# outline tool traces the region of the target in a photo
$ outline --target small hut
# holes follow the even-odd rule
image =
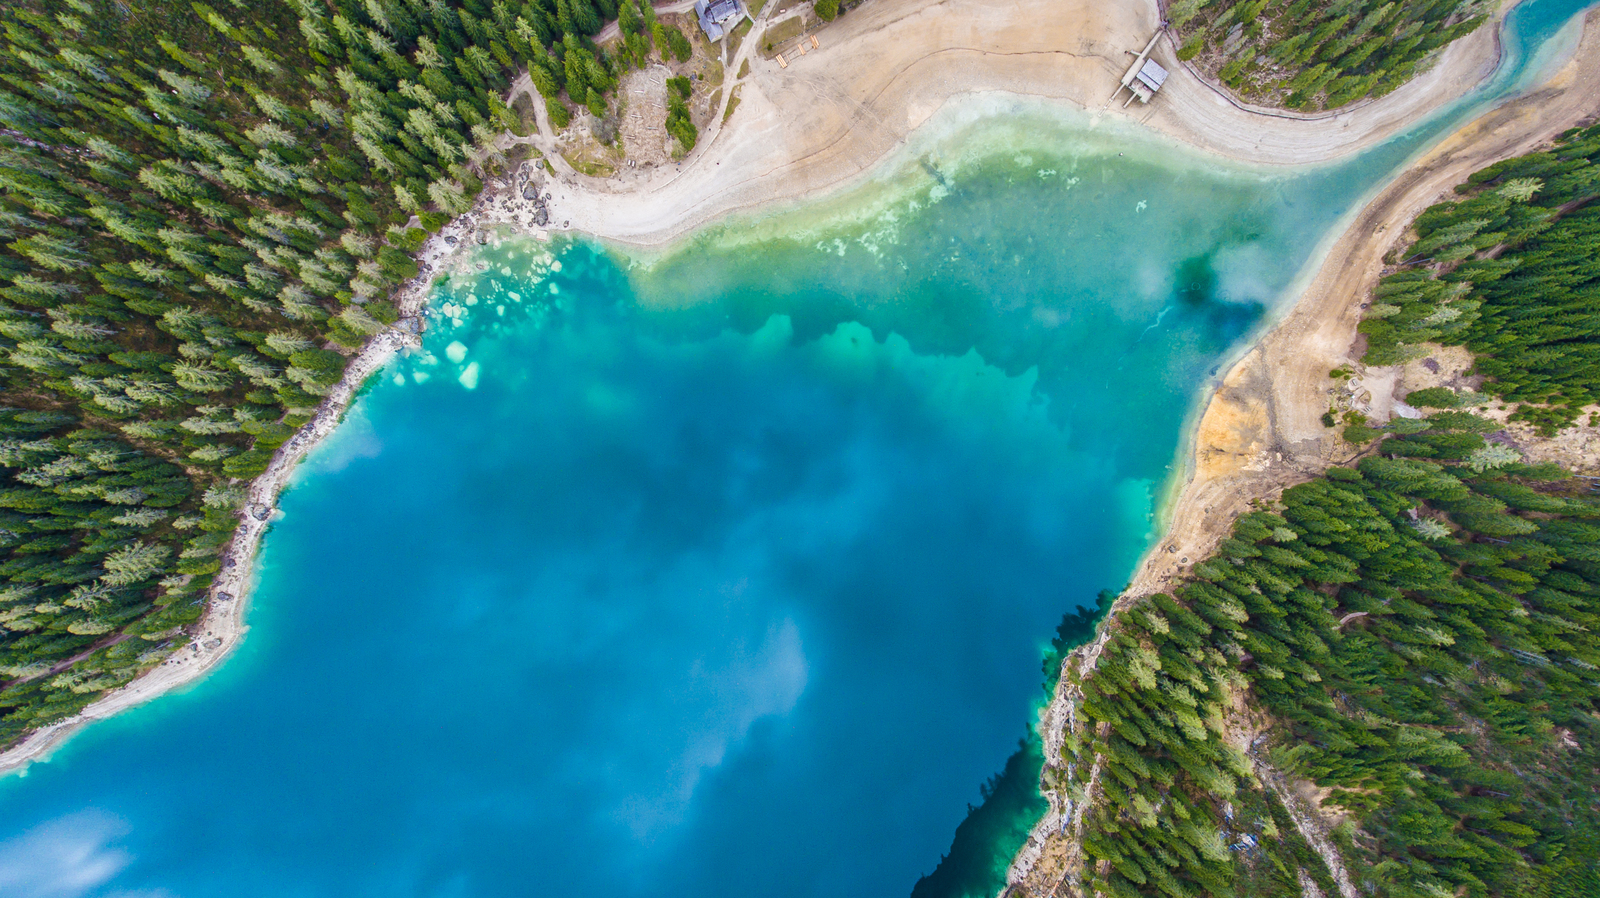
[[[1147,103],[1162,86],[1168,75],[1168,71],[1153,59],[1146,59],[1129,86],[1141,102]]]

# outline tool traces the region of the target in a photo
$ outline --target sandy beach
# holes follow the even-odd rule
[[[272,518],[279,494],[287,487],[300,460],[338,427],[348,406],[367,378],[385,366],[397,352],[420,341],[411,326],[420,320],[430,298],[432,274],[454,248],[472,235],[471,217],[464,217],[443,228],[420,253],[423,275],[403,286],[394,296],[402,324],[378,335],[351,359],[341,380],[333,387],[312,419],[277,451],[267,470],[249,484],[240,525],[221,557],[223,570],[217,575],[205,616],[196,626],[196,637],[188,646],[131,683],[106,695],[76,716],[37,731],[0,756],[0,775],[26,768],[29,763],[42,759],[83,726],[109,717],[203,678],[223,661],[242,640],[248,628],[245,624],[257,550]]]
[[[680,167],[663,167],[606,180],[587,178],[557,163],[559,176],[550,182],[552,225],[638,246],[657,246],[731,213],[847,188],[862,179],[948,103],[974,94],[998,93],[1056,101],[1101,116],[1126,118],[1204,150],[1255,164],[1304,164],[1332,160],[1384,140],[1477,85],[1493,72],[1498,60],[1497,29],[1488,25],[1448,48],[1426,73],[1386,97],[1332,113],[1307,116],[1249,107],[1231,100],[1177,63],[1169,37],[1158,44],[1154,57],[1174,71],[1157,100],[1148,106],[1111,99],[1128,64],[1154,33],[1161,19],[1154,3],[1109,4],[1099,0],[962,0],[873,0],[817,32],[821,48],[788,60],[788,66],[750,55],[750,72],[737,83],[741,103],[725,128],[715,122],[702,136],[702,147]]]
[[[741,105],[725,124],[719,111],[685,162],[602,180],[579,175],[555,155],[556,174],[542,178],[550,229],[575,231],[638,246],[659,246],[718,218],[771,203],[797,201],[857,184],[947,103],[975,94],[1004,93],[1060,102],[1098,115],[1127,117],[1183,142],[1231,158],[1265,164],[1299,164],[1335,159],[1382,140],[1478,84],[1493,71],[1499,54],[1494,28],[1486,27],[1447,49],[1427,73],[1387,97],[1324,116],[1298,116],[1249,108],[1230,100],[1174,61],[1170,40],[1158,45],[1156,57],[1174,71],[1164,90],[1148,108],[1109,102],[1123,70],[1156,29],[1160,14],[1154,3],[1109,4],[1104,2],[873,0],[817,32],[820,48],[789,59],[786,68],[753,52],[761,32],[748,37],[728,68],[751,67],[737,82]],[[1406,174],[1346,233],[1313,287],[1288,320],[1231,372],[1218,396],[1257,396],[1256,402],[1217,399],[1201,424],[1194,477],[1175,508],[1171,533],[1140,572],[1140,586],[1161,583],[1167,561],[1200,552],[1208,531],[1244,501],[1323,458],[1309,449],[1292,464],[1261,462],[1284,445],[1307,446],[1327,438],[1306,424],[1327,407],[1314,373],[1331,368],[1320,356],[1341,357],[1354,330],[1356,283],[1338,280],[1372,269],[1390,240],[1370,240],[1380,226],[1396,230],[1465,171],[1557,132],[1600,94],[1593,15],[1579,55],[1539,96],[1492,113],[1476,139],[1459,134]],[[280,449],[266,472],[250,484],[248,502],[193,644],[142,677],[0,755],[0,774],[42,758],[78,729],[204,677],[243,639],[255,554],[276,502],[301,458],[335,429],[362,382],[417,336],[399,327],[380,335],[356,356],[313,420]],[[423,252],[424,275],[395,296],[406,322],[424,315],[431,275],[448,267],[479,229],[497,225],[544,237],[519,183],[498,183],[485,192],[477,207],[431,240]],[[526,141],[553,150],[541,112],[542,133]],[[725,110],[735,86],[730,74],[721,99]],[[1299,356],[1302,345],[1327,346],[1315,356]]]
[[[1359,364],[1358,324],[1365,303],[1382,272],[1384,256],[1403,239],[1411,221],[1427,207],[1447,197],[1467,175],[1499,159],[1534,151],[1567,129],[1600,119],[1600,9],[1588,13],[1578,51],[1539,90],[1499,107],[1454,132],[1396,178],[1357,215],[1324,260],[1316,276],[1285,317],[1234,364],[1205,406],[1195,434],[1181,491],[1169,507],[1170,520],[1164,537],[1145,557],[1111,615],[1144,597],[1169,590],[1228,534],[1230,523],[1257,499],[1272,499],[1286,488],[1360,455],[1319,420],[1336,399],[1365,408],[1378,422],[1389,419],[1400,373],[1398,368],[1367,369]],[[1093,785],[1088,798],[1072,807],[1056,798],[1014,863],[1009,878],[1018,895],[1053,895],[1064,880],[1081,872],[1078,845],[1084,807],[1093,800]],[[1060,758],[1065,731],[1074,727],[1078,688],[1065,677],[1040,719],[1047,759]],[[1094,668],[1108,633],[1103,626],[1096,639],[1070,654],[1063,666],[1080,677]],[[1353,391],[1327,375],[1342,364],[1354,368],[1355,403],[1339,394]]]

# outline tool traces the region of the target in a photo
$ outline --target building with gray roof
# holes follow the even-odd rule
[[[728,31],[732,29],[737,20],[745,15],[739,0],[696,0],[695,9],[700,25],[710,40],[714,42],[722,39]]]

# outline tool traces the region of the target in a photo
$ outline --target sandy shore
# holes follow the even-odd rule
[[[451,223],[427,243],[419,256],[424,274],[403,286],[393,297],[401,314],[400,325],[376,336],[350,361],[341,380],[330,391],[312,419],[276,452],[266,471],[249,484],[240,525],[221,557],[223,566],[212,587],[212,599],[190,645],[139,678],[101,698],[78,715],[35,732],[0,756],[0,776],[17,770],[45,757],[79,729],[200,679],[219,665],[241,642],[248,628],[245,623],[249,596],[252,589],[255,557],[280,493],[289,484],[296,466],[311,450],[336,429],[351,401],[369,376],[382,368],[402,348],[419,343],[410,325],[420,319],[430,297],[432,273],[453,254],[453,246],[464,245],[475,227],[470,215]]]
[[[1236,159],[1269,164],[1299,164],[1333,159],[1381,141],[1470,89],[1493,71],[1499,54],[1493,28],[1486,27],[1448,49],[1429,72],[1387,97],[1327,116],[1291,116],[1237,105],[1174,62],[1170,45],[1158,46],[1155,57],[1175,71],[1155,103],[1126,109],[1110,102],[1117,80],[1160,20],[1154,2],[1109,3],[1104,0],[874,0],[818,32],[821,48],[790,59],[787,69],[753,52],[761,31],[748,36],[728,70],[750,61],[749,73],[723,86],[723,108],[738,86],[741,105],[725,126],[719,114],[703,133],[700,147],[686,161],[604,181],[579,175],[554,156],[558,174],[544,181],[551,227],[641,246],[658,246],[729,213],[818,195],[856,184],[946,104],[974,94],[1003,93],[1062,102],[1097,115],[1127,117],[1192,145]],[[314,419],[278,452],[268,470],[251,484],[243,523],[232,541],[195,643],[146,675],[98,701],[76,717],[40,731],[0,756],[0,775],[41,758],[78,729],[205,676],[242,640],[255,554],[274,505],[300,459],[335,428],[362,382],[416,336],[399,329],[382,334],[357,355]],[[492,185],[476,208],[429,242],[422,255],[428,272],[447,267],[480,227],[499,225],[543,237],[519,184]],[[1229,507],[1211,496],[1229,494],[1221,480],[1197,475],[1179,506]],[[396,301],[407,318],[421,314],[429,293],[425,277],[398,292]],[[1170,544],[1211,520],[1178,516]],[[551,150],[547,126],[529,142]]]
[[[1164,539],[1146,555],[1112,614],[1143,597],[1168,590],[1225,537],[1232,521],[1256,499],[1268,499],[1357,454],[1319,420],[1336,399],[1367,408],[1378,421],[1389,419],[1399,369],[1366,369],[1359,364],[1356,329],[1363,305],[1382,272],[1384,255],[1402,239],[1411,221],[1424,209],[1449,195],[1468,174],[1500,159],[1533,151],[1570,127],[1600,119],[1600,12],[1589,12],[1578,51],[1542,88],[1490,112],[1452,134],[1394,180],[1346,229],[1291,312],[1231,368],[1200,418],[1186,482],[1171,508],[1171,520]],[[1067,877],[1080,873],[1078,847],[1084,802],[1072,807],[1057,796],[1014,863],[1010,877],[1014,895],[1051,895]],[[1078,688],[1064,678],[1040,722],[1048,758],[1059,758],[1064,732],[1074,727]],[[1063,666],[1080,676],[1094,667],[1107,635],[1103,627],[1097,639],[1069,655]],[[1355,396],[1328,376],[1328,371],[1346,363],[1357,371]],[[1047,765],[1046,782],[1055,779]]]
[[[1473,88],[1493,72],[1499,58],[1497,29],[1490,24],[1448,48],[1428,72],[1386,97],[1333,113],[1303,116],[1249,107],[1231,100],[1178,64],[1169,40],[1159,44],[1153,56],[1173,71],[1163,91],[1149,107],[1110,101],[1124,70],[1155,31],[1160,16],[1154,3],[1093,0],[873,0],[817,32],[822,46],[801,57],[790,53],[786,69],[755,54],[748,76],[724,83],[724,95],[738,89],[741,104],[725,129],[714,122],[702,137],[702,146],[682,167],[662,167],[604,181],[579,175],[559,163],[552,187],[552,225],[639,246],[658,246],[726,214],[841,189],[858,182],[949,102],[975,94],[998,93],[1057,101],[1101,116],[1131,119],[1188,144],[1235,159],[1264,164],[1302,164],[1337,159],[1387,138]],[[759,40],[757,32],[745,40],[741,55]]]

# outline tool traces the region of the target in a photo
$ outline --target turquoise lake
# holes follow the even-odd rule
[[[1408,134],[1341,164],[1300,170],[1239,167],[1124,129],[1024,103],[951,130],[868,191],[753,221],[728,221],[648,260],[586,241],[508,242],[479,251],[480,272],[441,284],[426,345],[375,377],[341,429],[302,467],[265,542],[244,647],[207,681],[81,732],[48,761],[0,782],[0,895],[24,897],[616,896],[954,896],[993,893],[1038,808],[1036,746],[1028,741],[1053,637],[1081,639],[1100,590],[1119,588],[1156,535],[1157,513],[1200,391],[1292,293],[1338,224],[1396,168],[1474,109],[1527,83],[1584,1],[1532,0],[1510,16],[1507,64],[1490,85]]]

